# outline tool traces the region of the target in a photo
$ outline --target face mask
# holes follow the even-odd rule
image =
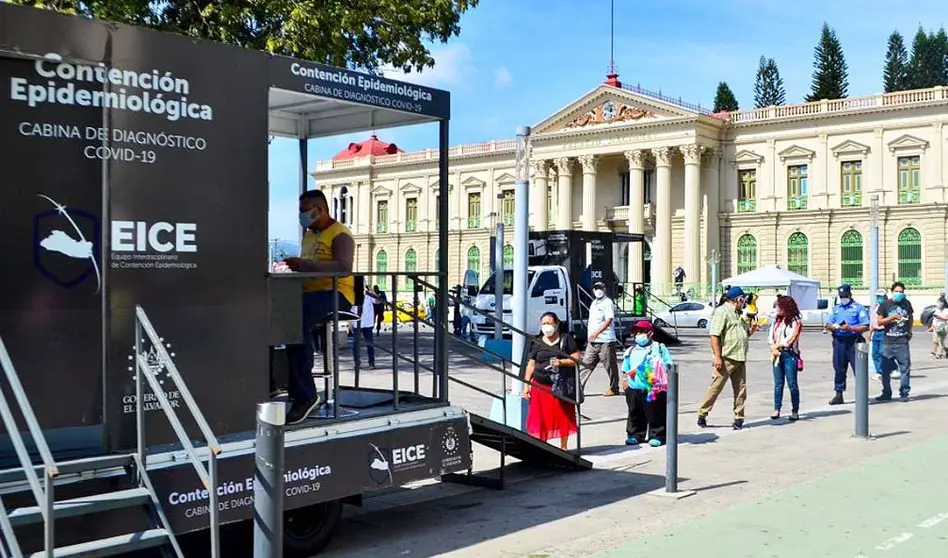
[[[905,297],[905,293],[901,292],[895,292],[897,293],[893,293],[892,298],[894,301],[899,302],[904,301]]]
[[[635,338],[635,342],[638,346],[643,347],[649,344],[649,339],[648,335],[644,334],[636,334]]]
[[[557,329],[555,325],[551,324],[541,324],[541,330],[544,336],[551,337],[555,333]]]
[[[841,305],[848,305],[851,301],[851,299],[849,298],[840,298],[839,301]]]
[[[599,299],[603,298],[605,294],[604,290],[598,289],[597,289],[593,291],[595,298]]]
[[[312,215],[311,211],[305,211],[299,213],[299,221],[302,228],[307,229],[315,223],[315,219]]]

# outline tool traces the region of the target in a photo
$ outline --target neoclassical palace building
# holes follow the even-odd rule
[[[533,230],[575,229],[645,233],[648,245],[633,245],[622,254],[625,280],[650,282],[654,291],[668,291],[674,267],[685,269],[685,284],[706,285],[710,278],[710,263],[717,252],[721,279],[771,263],[822,281],[825,287],[845,282],[865,289],[868,284],[870,205],[878,203],[881,279],[884,284],[897,278],[919,290],[943,289],[948,233],[948,162],[947,157],[948,87],[713,114],[705,109],[621,84],[613,75],[607,81],[532,127],[530,225]],[[362,271],[435,270],[438,258],[436,231],[446,225],[450,232],[449,263],[452,285],[469,269],[487,272],[490,237],[498,222],[511,226],[505,237],[511,238],[514,213],[514,140],[451,147],[449,223],[437,222],[437,150],[405,152],[374,137],[350,146],[331,160],[318,163],[314,173],[317,185],[331,197],[336,217],[351,226],[357,242],[356,265]],[[504,257],[513,260],[509,246]]]

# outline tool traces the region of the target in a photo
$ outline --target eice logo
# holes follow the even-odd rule
[[[125,252],[142,253],[151,252],[166,253],[170,252],[187,253],[197,252],[197,223],[178,223],[160,222],[150,223],[143,221],[112,221],[111,228],[111,248],[113,252]]]
[[[426,459],[426,449],[424,444],[419,444],[417,445],[410,446],[403,448],[397,448],[392,450],[392,460],[395,465],[402,465]]]

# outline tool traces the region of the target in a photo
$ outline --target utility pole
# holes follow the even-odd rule
[[[526,331],[527,301],[527,288],[529,229],[529,140],[532,128],[522,125],[516,131],[515,202],[514,238],[513,247],[514,253],[512,311],[512,324],[517,331]],[[511,361],[519,367],[523,365],[521,361],[524,353],[526,340],[522,334],[512,330]],[[523,387],[520,382],[514,382],[512,393],[522,393]]]

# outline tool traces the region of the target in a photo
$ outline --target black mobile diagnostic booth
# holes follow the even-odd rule
[[[0,528],[4,555],[45,551],[42,555],[108,555],[152,546],[183,553],[174,534],[210,529],[211,550],[198,555],[221,555],[218,526],[252,517],[254,406],[268,399],[271,347],[299,341],[300,277],[268,274],[268,142],[273,135],[298,139],[300,188],[306,188],[307,139],[426,122],[439,123],[440,222],[448,222],[447,150],[450,99],[447,92],[284,57],[25,7],[0,4],[0,181],[0,287],[0,350],[3,432],[0,441]],[[355,501],[365,492],[468,469],[471,460],[468,416],[448,400],[445,327],[446,292],[439,288],[432,360],[414,369],[415,385],[399,386],[400,356],[392,356],[390,388],[351,386],[334,365],[317,384],[331,403],[286,434],[287,549],[307,555],[325,544],[343,501]],[[448,257],[441,257],[439,270],[412,274],[434,285],[446,284]],[[448,248],[446,227],[437,234],[442,251]]]

